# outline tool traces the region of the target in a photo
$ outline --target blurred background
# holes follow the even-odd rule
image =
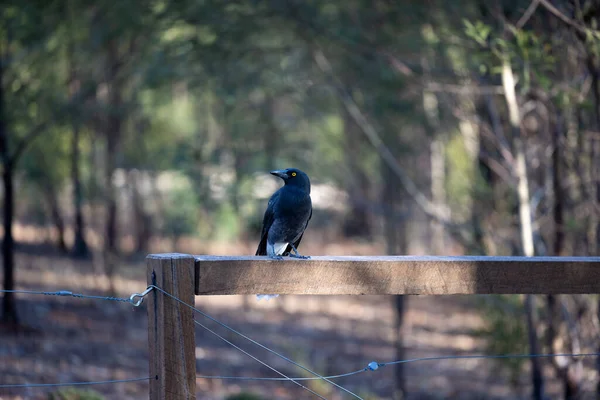
[[[282,183],[267,171],[294,166],[311,176],[314,213],[299,251],[306,255],[434,254],[599,256],[600,241],[600,2],[593,0],[313,1],[285,0],[14,1],[0,2],[0,170],[2,174],[2,288],[57,290],[124,296],[145,289],[145,255],[158,252],[250,256],[256,251],[266,200]],[[253,296],[197,297],[197,306],[241,331],[325,375],[364,368],[370,361],[448,355],[599,351],[600,314],[598,295],[542,296],[285,296],[259,304]],[[0,384],[64,382],[142,377],[147,373],[146,309],[89,300],[3,295],[0,331]],[[543,399],[599,399],[598,359],[557,357],[531,362],[527,359],[430,361],[389,368],[337,381],[367,399]],[[197,330],[197,369],[201,375],[272,376],[269,371],[203,331]],[[198,399],[312,399],[310,394],[288,383],[198,379]],[[42,388],[0,389],[0,399],[147,399],[147,382],[80,389]],[[320,381],[309,386],[331,400],[348,396]],[[292,377],[302,373],[269,354],[256,354]]]

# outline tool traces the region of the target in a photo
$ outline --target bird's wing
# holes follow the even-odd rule
[[[310,214],[302,233],[300,236],[293,244],[297,250],[300,243],[304,232],[307,227],[310,220],[312,216],[312,208],[311,206]],[[292,251],[291,250],[291,246],[287,246],[289,247],[285,250],[288,252]]]
[[[255,255],[267,255],[267,238],[269,230],[274,220],[274,206],[279,196],[279,190],[273,194],[269,200],[268,205],[263,218],[263,223],[260,241]]]

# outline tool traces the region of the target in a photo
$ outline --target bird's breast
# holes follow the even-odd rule
[[[309,216],[312,206],[310,195],[306,194],[293,194],[283,194],[280,199],[275,210],[276,218],[301,218]]]

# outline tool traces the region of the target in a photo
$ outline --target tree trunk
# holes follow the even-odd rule
[[[74,241],[72,250],[72,254],[76,257],[81,257],[81,258],[89,256],[89,248],[85,239],[85,224],[82,209],[83,197],[79,165],[80,163],[80,150],[79,146],[80,136],[80,130],[77,122],[73,120],[73,133],[71,145],[71,176],[73,188],[74,223]]]
[[[117,261],[118,249],[117,214],[117,206],[116,191],[113,181],[114,174],[117,166],[117,158],[119,150],[119,144],[122,127],[122,118],[123,108],[121,78],[119,77],[120,67],[120,63],[118,51],[118,43],[114,40],[109,43],[107,50],[107,67],[108,71],[107,78],[107,82],[109,89],[108,100],[108,115],[105,134],[106,138],[105,169],[104,183],[105,185],[105,205],[106,217],[104,252],[104,259],[105,267],[111,286],[111,291],[114,292],[113,281],[114,270]]]
[[[71,119],[73,132],[71,143],[71,177],[73,188],[74,230],[74,241],[72,251],[73,257],[84,258],[90,255],[89,248],[85,239],[85,224],[82,209],[83,198],[80,171],[80,125],[78,111],[74,110],[71,114]],[[80,82],[78,78],[74,57],[75,50],[74,45],[74,40],[70,40],[67,47],[69,68],[69,82],[68,87],[69,97],[72,103],[80,90]],[[66,10],[65,18],[71,22],[75,18],[73,6],[70,2]],[[74,32],[73,26],[69,25],[69,29]]]
[[[553,134],[552,132],[553,142],[552,165],[552,181],[554,202],[553,203],[554,234],[553,249],[553,255],[562,257],[565,239],[564,216],[564,208],[565,194],[562,185],[562,165],[560,132],[560,127],[555,125]]]
[[[113,178],[116,167],[115,153],[117,150],[117,141],[112,132],[108,132],[107,137],[107,144],[105,158],[105,188],[106,192],[105,196],[106,202],[106,249],[112,252],[116,252],[117,244],[117,221],[116,217],[117,211],[117,206],[115,189],[113,183]]]
[[[245,152],[238,146],[232,146],[234,154],[233,155],[234,158],[233,163],[235,175],[234,182],[230,189],[230,197],[232,206],[234,210],[234,214],[235,214],[237,218],[240,214],[241,201],[242,201],[240,194],[240,188],[245,174],[246,158]]]
[[[134,218],[135,234],[135,249],[136,253],[146,253],[149,248],[149,243],[151,236],[151,218],[144,209],[144,205],[142,197],[139,192],[138,177],[139,172],[135,171],[130,171],[128,175],[129,179],[129,185],[131,190],[131,194]]]
[[[395,303],[395,317],[396,315],[395,327],[397,336],[395,344],[396,350],[396,360],[402,360],[406,359],[406,355],[404,341],[405,333],[406,329],[405,324],[405,313],[407,306],[408,297],[403,295],[394,295]],[[406,398],[408,393],[407,393],[404,363],[400,363],[395,366],[394,378],[395,376],[396,388],[394,398],[396,400],[400,400]]]
[[[425,125],[428,135],[433,138],[430,145],[431,185],[431,194],[433,203],[442,211],[441,209],[446,206],[445,171],[445,146],[442,134],[439,130],[440,121],[439,116],[439,106],[437,96],[433,93],[424,90],[423,97],[423,107],[425,114],[427,123]],[[434,254],[443,254],[445,250],[445,234],[444,225],[439,221],[432,219],[430,223],[431,234],[431,246]],[[424,64],[428,71],[427,63]]]
[[[433,202],[440,208],[445,207],[446,203],[445,176],[445,151],[444,144],[441,138],[437,137],[432,141],[430,148],[431,150],[431,189]],[[445,232],[443,224],[435,220],[431,220],[431,226],[432,234],[431,243],[434,254],[443,254],[445,251]]]
[[[65,227],[64,220],[61,214],[58,200],[56,190],[50,185],[44,185],[47,186],[44,188],[48,204],[55,227],[57,230],[58,237],[57,240],[57,246],[60,251],[65,254],[69,252],[68,251],[65,240]]]
[[[536,328],[538,324],[538,320],[536,310],[535,297],[532,295],[526,295],[525,300],[526,321],[528,332],[528,338],[530,353],[533,354],[539,354],[540,352],[539,340],[537,336]],[[537,358],[531,358],[532,368],[531,374],[533,389],[532,397],[536,400],[544,400],[544,385],[541,364]]]
[[[589,201],[593,204],[592,211],[588,220],[588,256],[593,256],[597,255],[600,248],[600,220],[597,209],[593,203],[600,203],[600,180],[597,167],[598,163],[597,159],[600,155],[597,148],[600,147],[599,140],[589,135],[589,175],[590,179],[589,188]],[[596,128],[596,132],[600,132],[600,75],[595,61],[595,56],[589,55],[587,61],[588,69],[592,78],[592,89],[594,101],[594,116]]]
[[[262,115],[265,127],[264,136],[264,143],[263,143],[265,154],[265,159],[266,169],[269,171],[278,169],[276,165],[277,153],[279,145],[279,133],[273,119],[273,100],[269,98],[263,103],[262,110]]]
[[[600,400],[600,379],[598,379],[598,381],[596,385],[596,399]],[[600,298],[598,301],[597,308],[596,317],[599,322],[600,320]],[[600,357],[596,357],[596,368],[600,373]],[[600,342],[598,345],[597,352],[600,352]]]
[[[463,242],[467,254],[480,254],[485,251],[482,215],[487,215],[487,210],[482,210],[482,202],[478,195],[478,189],[476,183],[481,167],[480,155],[482,151],[482,142],[480,138],[480,134],[475,123],[469,120],[464,120],[459,122],[458,127],[461,135],[468,160],[468,178],[471,182],[469,196],[463,199],[464,221],[470,221],[470,227],[469,234]],[[477,110],[475,100],[472,95],[464,94],[459,97],[459,106],[462,114],[476,116]]]
[[[4,194],[3,220],[4,234],[2,245],[2,254],[4,273],[4,290],[15,290],[14,271],[14,242],[13,233],[14,203],[14,165],[9,154],[7,124],[5,115],[4,88],[2,85],[3,79],[3,68],[4,56],[2,53],[0,61],[0,159],[3,169],[2,174]],[[9,323],[18,323],[18,318],[14,294],[9,292],[4,294],[3,300],[2,321]]]
[[[4,170],[2,175],[3,179],[4,199],[4,213],[3,218],[4,236],[2,246],[2,251],[4,270],[4,290],[15,290],[14,269],[14,246],[13,229],[14,207],[14,180],[12,163],[5,161],[3,166]],[[2,318],[4,322],[18,324],[18,318],[15,300],[13,293],[4,293]],[[6,147],[6,138],[4,128],[4,123],[0,121],[0,141],[4,142],[0,144],[0,148]]]
[[[387,255],[407,254],[407,244],[406,237],[404,233],[403,222],[399,221],[399,209],[406,205],[402,203],[402,199],[407,197],[403,195],[403,191],[398,189],[400,185],[397,176],[389,167],[385,161],[381,160],[381,166],[384,185],[382,194],[384,215],[384,225]],[[402,295],[393,296],[394,302],[396,321],[395,320],[396,340],[395,344],[396,350],[396,359],[400,360],[405,359],[405,351],[404,340],[406,327],[404,323],[407,297]],[[404,364],[400,363],[395,365],[395,374],[396,388],[394,394],[394,400],[400,400],[405,398],[407,394]],[[390,143],[395,142],[392,139]]]
[[[510,61],[507,55],[503,61],[502,74],[502,83],[509,112],[509,116],[516,162],[516,173],[518,181],[517,192],[518,196],[519,214],[522,248],[522,253],[526,256],[530,257],[534,256],[534,246],[530,200],[525,147],[520,128],[521,122],[520,114],[515,91],[515,81]],[[535,310],[535,296],[527,295],[525,301],[526,318],[528,330],[529,345],[531,354],[539,354],[540,348],[536,330],[537,324],[537,314]],[[544,394],[542,370],[539,358],[531,358],[532,370],[533,398],[537,400],[543,400]]]
[[[553,256],[562,256],[564,249],[564,242],[565,238],[564,229],[564,191],[561,184],[562,159],[561,154],[560,140],[561,130],[559,126],[555,124],[552,134],[553,142],[552,167],[553,205],[553,216],[555,229],[554,233],[553,248]],[[563,381],[563,389],[565,400],[571,400],[577,398],[580,392],[582,376],[580,372],[582,368],[581,360],[570,360],[559,363],[557,359],[552,359],[554,367]],[[548,319],[547,344],[551,352],[556,353],[562,352],[562,349],[556,348],[555,341],[559,328],[561,311],[558,306],[558,302],[559,298],[555,295],[547,295]],[[568,351],[575,353],[579,351],[572,346]]]
[[[345,144],[345,150],[346,162],[349,173],[348,191],[349,207],[348,217],[344,219],[343,228],[342,226],[344,237],[370,238],[371,234],[371,217],[369,213],[369,198],[368,194],[370,190],[369,180],[360,164],[360,155],[364,140],[360,128],[349,113],[345,112]]]
[[[596,202],[600,207],[600,162],[598,159],[600,156],[600,139],[591,138],[590,149],[590,176],[591,180],[590,185],[592,193],[596,194],[590,197],[590,202]],[[594,112],[596,132],[600,131],[600,75],[594,59],[594,56],[590,54],[587,58],[587,63],[588,69],[592,77],[592,87],[594,102]],[[593,207],[592,216],[589,220],[588,239],[588,256],[596,256],[600,245],[600,222],[597,209]],[[596,398],[600,400],[600,379],[599,377],[596,388]],[[599,375],[600,373],[600,356],[596,361],[596,368]],[[600,299],[597,308],[597,318],[600,323]],[[600,353],[600,344],[598,350]]]

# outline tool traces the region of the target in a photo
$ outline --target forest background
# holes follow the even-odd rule
[[[121,295],[144,287],[144,255],[155,252],[232,255],[254,254],[267,199],[280,183],[268,170],[299,167],[312,177],[314,212],[300,252],[315,255],[391,254],[599,256],[600,237],[600,2],[593,0],[426,0],[418,2],[366,1],[185,0],[179,1],[29,1],[3,1],[0,13],[0,171],[2,175],[3,288],[80,288]],[[575,296],[480,296],[469,298],[310,297],[301,301],[294,295],[262,305],[242,296],[201,299],[208,310],[251,331],[269,329],[266,342],[287,347],[282,331],[304,338],[290,351],[319,370],[363,365],[375,356],[388,360],[410,356],[467,353],[571,352],[599,350],[600,310],[597,295]],[[115,357],[124,344],[112,342],[113,352],[98,349],[118,330],[126,341],[145,334],[143,317],[125,308],[99,308],[84,302],[73,308],[62,299],[37,299],[4,294],[0,352],[13,361],[0,365],[0,376],[12,383],[39,379],[91,378],[145,370],[145,341],[130,346],[127,358]],[[597,361],[560,357],[543,360],[478,361],[391,368],[377,378],[352,380],[347,386],[375,398],[544,398],[600,398]],[[245,391],[272,397],[272,386],[202,382],[199,386],[215,400]],[[110,399],[119,390],[144,399],[145,384],[97,389]],[[247,374],[257,367],[233,357],[220,367]],[[198,361],[210,360],[219,345],[202,335],[207,351]],[[293,387],[280,386],[279,398],[304,398]],[[29,397],[43,396],[48,390],[30,389]],[[60,368],[43,358],[61,356]],[[318,384],[318,389],[336,397],[332,388]],[[108,314],[113,327],[101,322]],[[12,388],[6,395],[23,396]]]

